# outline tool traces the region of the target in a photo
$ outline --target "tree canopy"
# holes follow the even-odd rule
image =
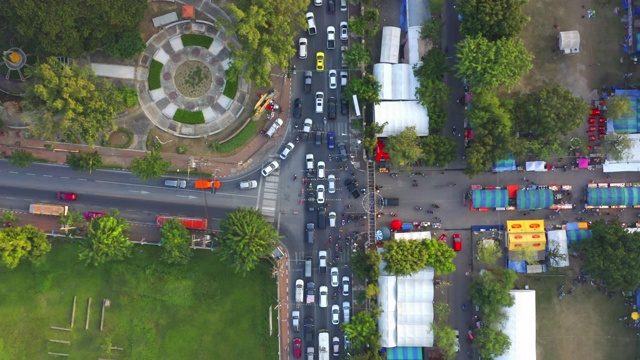
[[[89,145],[96,144],[104,132],[115,130],[113,117],[124,108],[112,84],[107,80],[97,77],[89,67],[78,67],[74,65],[66,66],[59,62],[56,58],[50,57],[47,61],[36,66],[33,71],[32,81],[25,82],[25,104],[27,109],[36,111],[32,128],[34,132],[45,139],[56,140],[60,137],[65,141],[76,143],[82,139]]]
[[[348,99],[352,98],[353,95],[357,95],[360,104],[364,105],[372,103],[379,104],[380,102],[379,97],[379,93],[381,89],[381,85],[373,75],[367,73],[361,78],[351,79],[348,83],[343,92],[343,96]]]
[[[110,34],[104,44],[102,48],[107,55],[118,58],[129,59],[142,52],[146,48],[146,44],[142,38],[139,31],[129,31],[117,34]]]
[[[349,69],[356,69],[360,67],[360,65],[365,65],[371,63],[370,56],[370,52],[362,42],[353,43],[349,49],[345,50],[343,56],[348,65]]]
[[[143,16],[148,4],[148,0],[77,0],[55,1],[27,0],[8,0],[3,2],[3,7],[0,13],[0,28],[2,33],[15,35],[18,39],[18,43],[29,44],[35,47],[39,54],[76,57],[92,52],[103,45],[105,40],[113,35],[136,30]]]
[[[7,268],[12,269],[18,266],[21,261],[28,260],[34,263],[38,263],[43,260],[45,256],[50,250],[49,242],[45,233],[29,224],[23,227],[8,227],[0,229],[0,260]]]
[[[447,71],[446,62],[446,55],[442,52],[436,49],[432,49],[427,54],[422,57],[422,65],[414,67],[413,71],[420,85],[416,90],[416,95],[419,104],[427,108],[429,115],[429,130],[431,134],[436,134],[442,130],[447,119],[447,115],[444,109],[448,101],[449,93],[449,89],[444,82],[444,76]]]
[[[424,239],[421,241],[394,241],[386,242],[382,254],[382,259],[385,263],[385,271],[392,274],[400,276],[410,275],[422,270],[428,266],[432,266],[437,274],[442,275],[450,273],[456,269],[452,262],[456,255],[455,251],[449,247],[443,242],[430,239]]]
[[[68,153],[66,157],[66,162],[69,167],[70,168],[75,171],[87,171],[91,173],[96,170],[102,166],[102,159],[96,150],[95,152],[86,152]]]
[[[526,94],[516,97],[511,111],[515,131],[519,134],[514,152],[517,158],[524,158],[547,159],[552,154],[562,154],[565,146],[565,141],[562,136],[579,127],[589,113],[589,107],[582,99],[574,97],[571,92],[556,86],[547,86]]]
[[[380,274],[379,267],[381,260],[380,254],[375,250],[367,250],[366,252],[359,249],[351,259],[350,266],[355,276],[363,280],[367,279],[370,281],[376,281],[379,277]]]
[[[603,280],[607,285],[609,291],[630,291],[640,285],[640,269],[637,265],[640,260],[640,233],[630,233],[626,231],[619,220],[613,220],[608,223],[602,220],[592,222],[590,226],[592,238],[579,242],[578,247],[584,257],[584,271],[590,274],[594,278]]]
[[[467,165],[465,172],[468,176],[473,176],[488,170],[492,163],[501,159],[507,158],[511,151],[511,147],[513,135],[510,114],[501,105],[500,101],[494,93],[490,92],[482,92],[475,95],[472,100],[472,105],[468,111],[467,118],[474,129],[475,136],[469,147],[466,151],[467,157]]]
[[[460,79],[466,79],[475,91],[487,90],[503,86],[511,89],[519,84],[522,76],[532,69],[532,62],[533,56],[529,53],[520,39],[503,38],[495,41],[491,41],[483,37],[475,36],[458,43],[457,60],[456,68],[457,72],[456,76]]]
[[[35,156],[31,152],[21,149],[17,149],[12,152],[8,159],[9,164],[16,167],[25,168],[35,161]]]
[[[127,234],[128,226],[124,218],[118,217],[116,212],[103,216],[94,218],[89,224],[88,231],[81,243],[82,247],[79,254],[79,258],[89,265],[97,266],[106,262],[123,260],[130,256],[133,244],[130,242]]]
[[[285,0],[281,1],[259,0],[242,0],[230,4],[227,8],[235,19],[232,23],[224,22],[231,32],[235,32],[242,45],[233,49],[232,54],[232,67],[240,74],[244,68],[245,77],[250,80],[255,81],[258,86],[266,86],[270,84],[271,66],[279,66],[286,69],[289,64],[289,59],[295,55],[296,51],[293,46],[294,42],[294,37],[307,27],[304,14],[309,4],[307,0]]]
[[[459,0],[456,8],[463,20],[460,25],[460,31],[467,37],[482,36],[491,41],[495,41],[504,38],[512,38],[518,35],[530,19],[522,13],[522,6],[526,4],[526,0]]]
[[[475,340],[475,346],[477,349],[480,356],[485,359],[493,359],[505,353],[510,348],[511,344],[510,338],[495,326],[485,326],[475,330],[476,339]]]
[[[156,179],[167,172],[171,165],[171,163],[163,159],[158,150],[152,148],[151,152],[147,152],[143,158],[135,158],[132,162],[130,169],[132,173],[140,177],[143,181],[147,181],[152,178]]]
[[[485,243],[481,243],[477,248],[477,256],[479,262],[488,266],[494,266],[499,259],[501,258],[502,254],[502,250],[500,244],[496,241]]]
[[[381,310],[374,305],[368,310],[359,311],[356,315],[351,316],[350,323],[342,323],[340,327],[350,341],[351,341],[353,348],[358,349],[364,348],[366,346],[371,349],[380,349],[380,334],[377,327],[378,319],[381,314]]]
[[[274,249],[279,236],[277,231],[273,225],[265,220],[259,210],[250,208],[240,208],[235,211],[227,214],[226,218],[220,222],[221,234],[219,238],[220,246],[217,248],[223,260],[233,267],[235,272],[245,274],[253,270],[261,259],[270,255]]]
[[[421,143],[422,151],[422,160],[427,164],[425,165],[443,167],[455,160],[457,156],[456,151],[458,143],[455,139],[437,134],[432,134],[422,139]]]
[[[613,119],[619,119],[625,116],[631,116],[635,114],[635,112],[631,105],[631,101],[629,97],[625,96],[615,96],[609,98],[607,104],[607,117]]]
[[[471,286],[471,296],[474,303],[480,307],[479,312],[485,324],[489,326],[500,323],[505,318],[504,308],[512,306],[514,302],[513,298],[509,291],[512,290],[517,277],[516,273],[509,269],[498,267],[491,271],[487,271],[482,274],[473,275]]]
[[[421,141],[417,133],[415,125],[406,128],[399,134],[389,136],[386,141],[386,145],[385,149],[389,154],[390,159],[393,164],[401,167],[409,165],[418,161],[422,157],[423,153],[421,145]]]
[[[608,158],[616,161],[620,161],[628,159],[632,155],[628,152],[632,147],[632,142],[628,135],[624,134],[616,133],[609,133],[605,135],[604,144],[603,144]]]
[[[188,231],[182,223],[177,219],[171,219],[164,222],[164,223],[160,230],[162,242],[162,251],[161,260],[168,264],[174,264],[183,265],[188,263],[193,255],[193,250],[190,248],[191,242]]]

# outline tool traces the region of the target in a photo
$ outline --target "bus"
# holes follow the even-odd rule
[[[318,348],[319,360],[329,360],[329,349],[330,351],[329,342],[329,335],[328,330],[324,329],[323,329],[319,331],[318,336]]]

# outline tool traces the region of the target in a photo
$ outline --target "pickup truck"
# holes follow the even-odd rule
[[[307,285],[306,305],[311,305],[315,304],[315,284],[312,282],[308,282]]]
[[[296,311],[298,310],[292,312],[292,325],[294,332],[299,332],[300,318],[300,311]]]
[[[306,93],[310,93],[312,89],[312,72],[310,71],[305,71],[304,76],[304,92]]]
[[[297,281],[296,279],[295,290],[295,297],[296,303],[302,303],[303,301],[304,286],[304,282],[302,279],[298,279]]]
[[[356,200],[359,196],[360,198],[360,193],[355,184],[350,178],[348,178],[344,180],[344,184],[347,188],[348,190],[354,197]]]
[[[275,121],[271,126],[266,132],[265,135],[268,137],[272,137],[283,124],[283,120],[279,118],[275,120]]]
[[[335,49],[335,27],[331,26],[327,27],[327,49],[331,50],[334,49]]]
[[[379,201],[380,205],[385,206],[399,206],[400,201],[399,200],[398,198],[385,198]]]

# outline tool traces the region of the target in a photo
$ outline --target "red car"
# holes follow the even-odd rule
[[[295,338],[293,341],[293,350],[295,358],[301,358],[302,353],[301,348],[302,340],[299,338]]]
[[[89,221],[96,217],[100,217],[105,216],[105,213],[103,212],[98,212],[88,211],[86,212],[85,213],[85,218],[88,222]]]
[[[62,192],[58,192],[57,194],[57,198],[58,200],[71,201],[76,201],[77,199],[77,194],[75,193]]]
[[[454,234],[453,237],[453,247],[454,251],[458,252],[462,250],[462,245],[461,241],[460,234]]]
[[[447,239],[447,235],[446,234],[442,234],[438,239],[438,241],[441,241],[446,243]]]

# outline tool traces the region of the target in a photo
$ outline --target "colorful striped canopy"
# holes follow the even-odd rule
[[[508,196],[508,191],[505,189],[499,189],[495,190],[473,190],[472,193],[473,208],[503,208],[508,206],[509,199]]]
[[[521,190],[517,191],[516,199],[516,205],[518,209],[546,209],[550,208],[553,204],[553,191],[549,189],[536,189],[534,190]]]
[[[587,188],[587,204],[590,206],[631,206],[640,205],[640,187],[609,187],[607,188]]]
[[[394,348],[388,348],[387,360],[423,360],[422,348],[418,347],[396,347]]]
[[[567,240],[569,245],[570,245],[579,241],[589,239],[593,236],[590,230],[587,230],[577,229],[575,230],[567,230]]]

